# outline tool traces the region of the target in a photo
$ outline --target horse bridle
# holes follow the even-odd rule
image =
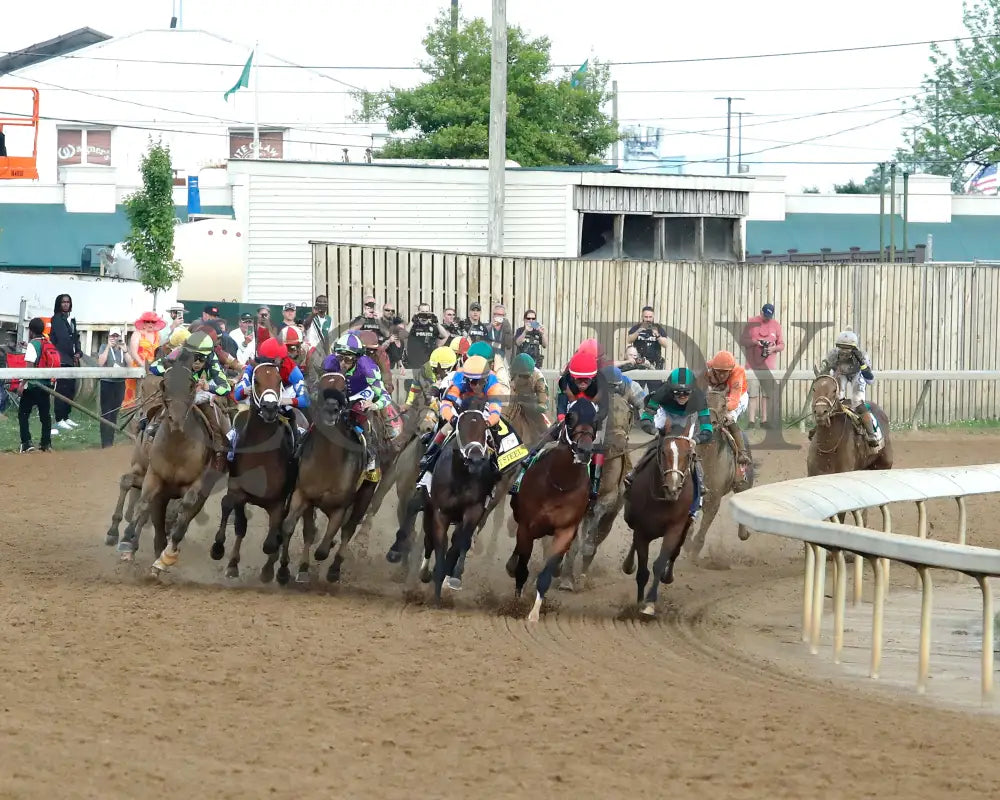
[[[673,450],[674,454],[674,464],[668,469],[663,469],[662,462],[662,457],[663,447],[657,448],[657,466],[661,476],[660,487],[664,492],[663,497],[657,499],[667,499],[666,492],[667,492],[666,481],[670,475],[678,475],[681,479],[681,486],[686,481],[688,469],[679,469],[679,455],[675,449]],[[664,436],[664,442],[681,440],[691,442],[692,447],[696,449],[698,443],[696,439],[689,435]]]
[[[812,406],[814,416],[818,407],[823,406],[832,413],[835,408],[838,404],[837,400],[832,400],[828,397],[824,395],[813,399]],[[824,375],[817,377],[813,384],[813,388],[821,378],[826,378],[834,382],[834,386],[835,390],[839,390],[839,385],[834,376]]]
[[[262,393],[258,393],[256,382],[257,371],[266,368],[271,368],[277,371],[280,379],[280,371],[275,364],[268,362],[263,362],[255,365],[251,374],[251,396],[258,414],[262,414],[263,404],[269,402],[278,403],[280,398],[279,393],[273,389],[265,389]]]
[[[575,440],[570,435],[570,429],[568,424],[564,420],[560,437],[569,445],[575,461],[577,463],[589,464],[593,458],[593,447],[588,451],[584,451]],[[576,431],[576,425],[572,430]],[[587,457],[582,458],[583,454]],[[596,431],[594,433],[596,439]]]
[[[485,457],[488,450],[485,439],[485,432],[484,434],[484,442],[474,441],[463,444],[459,424],[462,416],[466,414],[478,414],[488,423],[489,415],[484,411],[477,409],[472,409],[461,412],[456,420],[455,431],[457,449],[464,459],[468,460],[473,450],[477,450],[480,456]]]

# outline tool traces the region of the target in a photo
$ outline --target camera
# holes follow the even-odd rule
[[[766,358],[768,357],[770,352],[771,342],[767,340],[758,340],[758,344],[760,345],[762,352],[763,357]]]

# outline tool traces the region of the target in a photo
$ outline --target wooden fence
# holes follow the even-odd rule
[[[503,302],[515,328],[528,307],[536,310],[550,337],[546,367],[563,365],[582,338],[595,335],[618,359],[624,356],[626,329],[639,319],[641,306],[652,305],[659,323],[669,327],[673,344],[666,354],[668,368],[686,364],[698,370],[717,349],[738,350],[737,339],[744,323],[767,301],[775,304],[788,349],[779,357],[779,369],[809,369],[831,348],[836,331],[848,326],[858,332],[876,370],[997,370],[1000,366],[997,335],[1000,324],[1000,267],[994,265],[926,263],[753,264],[509,258],[330,243],[314,243],[314,291],[328,294],[331,314],[342,325],[359,314],[366,293],[393,304],[407,321],[419,302],[427,302],[438,315],[450,305],[463,317],[470,302],[480,301],[486,319],[494,302]],[[943,381],[933,385],[917,420],[924,424],[1000,417],[996,387],[988,382]],[[908,419],[923,387],[919,381],[901,381],[871,386],[868,396],[883,405],[894,420]],[[807,384],[797,381],[786,384],[782,398],[786,416],[799,411]]]

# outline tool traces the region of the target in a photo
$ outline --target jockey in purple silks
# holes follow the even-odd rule
[[[349,332],[339,338],[334,346],[334,353],[324,359],[323,372],[343,374],[347,382],[348,400],[351,407],[351,421],[365,442],[367,459],[365,470],[370,471],[376,468],[377,456],[374,439],[372,435],[367,412],[372,409],[379,411],[387,406],[391,399],[384,386],[379,368],[371,358],[364,354],[364,345],[355,333]]]

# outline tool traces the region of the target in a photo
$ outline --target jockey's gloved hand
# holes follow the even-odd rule
[[[195,396],[195,404],[201,404],[211,402],[212,396],[209,392],[205,391],[198,391]]]
[[[705,430],[700,430],[696,436],[696,439],[699,444],[706,444],[711,442],[713,435],[711,431]]]
[[[653,420],[647,419],[640,419],[640,427],[642,431],[649,435],[654,435],[656,431],[656,428]]]

